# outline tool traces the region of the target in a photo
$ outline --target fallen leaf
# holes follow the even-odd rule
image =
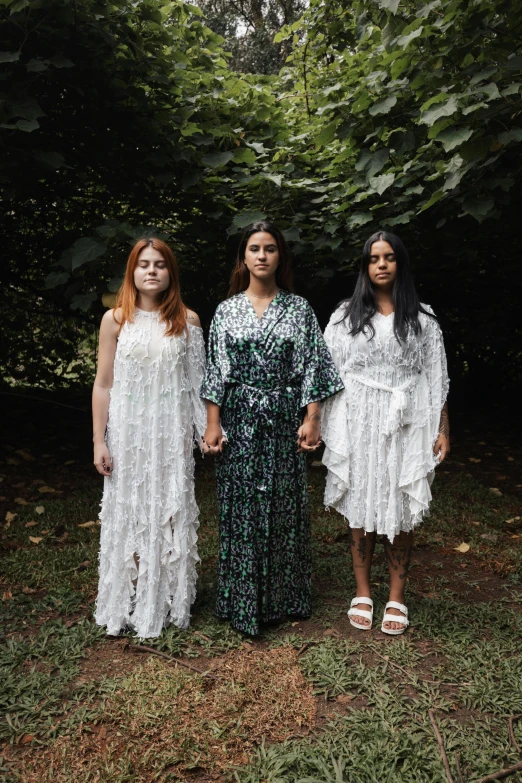
[[[14,499],[14,502],[20,505],[28,505],[28,503],[25,499],[21,497],[18,497]]]
[[[481,539],[492,542],[492,543],[496,543],[498,539],[498,535],[493,533],[485,533],[480,535]]]
[[[90,563],[90,561],[86,560],[87,561],[83,561],[79,566],[77,566],[75,570],[78,571],[82,571],[89,567]]]
[[[454,548],[455,550],[459,552],[464,553],[468,552],[470,548],[470,544],[462,542],[459,546]]]
[[[473,463],[480,463],[481,461],[481,459],[479,458],[468,457],[469,461]]]
[[[36,590],[31,588],[27,586],[24,586],[22,589],[22,593],[27,594],[33,594],[37,592]]]
[[[349,694],[342,694],[336,697],[336,701],[340,703],[346,703],[350,702],[353,698],[353,696]]]
[[[39,523],[35,521],[30,521],[25,524],[25,528],[28,528],[36,526]]]
[[[17,513],[9,512],[9,511],[6,513],[5,520],[8,524],[9,523],[11,522],[18,516]]]
[[[53,493],[56,491],[55,489],[45,485],[38,487],[38,491],[42,493]]]
[[[482,441],[478,443],[482,446],[487,445],[486,442]]]
[[[35,457],[27,450],[21,449],[20,450],[16,450],[15,453],[22,457],[24,460],[29,461],[35,461]]]
[[[513,457],[507,457],[507,461],[515,461]]]
[[[502,496],[503,493],[501,492],[499,488],[493,487],[495,488],[489,488],[489,490],[490,492],[499,496]]]
[[[41,537],[37,537],[29,536],[29,540],[33,543],[35,544],[39,544],[40,543],[42,539]]]
[[[498,475],[494,478],[499,481],[503,481],[507,479],[507,476],[505,475]]]
[[[20,744],[28,744],[28,743],[33,741],[33,739],[34,739],[32,735],[26,734],[28,735],[24,735],[20,741]]]
[[[341,634],[335,629],[328,629],[323,633],[323,637],[330,637],[341,638]]]
[[[476,526],[478,526],[482,523],[479,521],[472,520],[471,523],[472,524]]]
[[[42,535],[46,535],[51,531],[47,530],[44,530],[40,531]]]
[[[35,512],[40,515],[44,513],[45,511],[45,507],[40,505],[35,507]]]
[[[78,525],[77,526],[81,528],[91,528],[96,526],[97,525],[97,521],[89,521],[85,523],[78,523]]]
[[[6,461],[7,464],[10,465],[18,466],[20,464],[19,460],[17,460],[13,458],[7,458]]]
[[[64,463],[65,466],[68,466],[76,463],[76,460],[69,460]]]
[[[6,590],[8,591],[3,592],[2,597],[3,600],[8,600],[12,598],[12,594],[11,590]]]

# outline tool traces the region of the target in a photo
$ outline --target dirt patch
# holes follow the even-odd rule
[[[316,704],[311,688],[300,671],[295,651],[285,646],[272,650],[238,650],[212,662],[212,673],[217,679],[201,678],[152,656],[143,666],[134,670],[122,684],[122,688],[106,701],[103,719],[98,723],[80,727],[70,736],[61,738],[35,758],[33,754],[25,757],[24,774],[26,783],[64,783],[71,780],[70,771],[74,766],[76,781],[80,782],[96,772],[101,780],[110,780],[111,769],[135,774],[145,783],[169,772],[188,780],[187,770],[219,771],[231,765],[246,763],[249,752],[263,741],[280,742],[288,736],[311,728],[315,722]]]

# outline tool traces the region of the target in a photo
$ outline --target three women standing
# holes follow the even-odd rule
[[[282,619],[288,615],[304,618],[311,612],[311,543],[305,457],[303,452],[315,450],[320,442],[319,402],[342,389],[342,383],[336,371],[312,309],[304,299],[291,293],[290,258],[284,237],[274,225],[263,221],[250,225],[241,239],[228,299],[218,306],[210,331],[207,371],[200,395],[207,400],[208,426],[204,437],[207,451],[219,453],[217,464],[217,487],[220,510],[220,542],[217,596],[217,616],[230,620],[235,628],[249,634],[259,633],[261,623]]]

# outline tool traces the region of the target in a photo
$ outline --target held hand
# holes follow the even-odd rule
[[[105,443],[103,443],[94,446],[94,465],[99,473],[104,476],[112,476],[112,462],[109,450]]]
[[[439,435],[434,445],[433,450],[435,455],[440,454],[440,463],[443,462],[447,455],[450,451],[450,443],[449,438],[444,435],[440,434]]]
[[[223,445],[227,442],[224,436],[220,425],[208,425],[201,442],[202,449],[204,453],[214,455],[223,451]]]
[[[298,453],[315,451],[321,443],[320,430],[319,422],[309,420],[302,424],[298,431]]]

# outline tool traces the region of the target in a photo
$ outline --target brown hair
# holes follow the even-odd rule
[[[125,321],[132,322],[136,308],[139,293],[134,282],[134,274],[141,251],[150,246],[158,251],[166,262],[169,274],[169,286],[161,295],[160,304],[158,309],[162,320],[166,326],[165,335],[172,336],[181,334],[186,325],[186,308],[182,301],[179,284],[179,275],[175,257],[169,246],[161,240],[152,237],[138,240],[134,245],[129,255],[123,281],[117,295],[116,308],[120,308],[119,319],[119,329],[120,333]]]
[[[267,221],[257,221],[246,228],[241,238],[234,268],[232,273],[228,295],[230,297],[247,289],[250,279],[250,274],[244,262],[248,240],[254,233],[263,232],[269,233],[275,239],[279,252],[279,262],[276,272],[276,282],[279,288],[289,291],[293,290],[290,253],[282,232],[274,225]]]

